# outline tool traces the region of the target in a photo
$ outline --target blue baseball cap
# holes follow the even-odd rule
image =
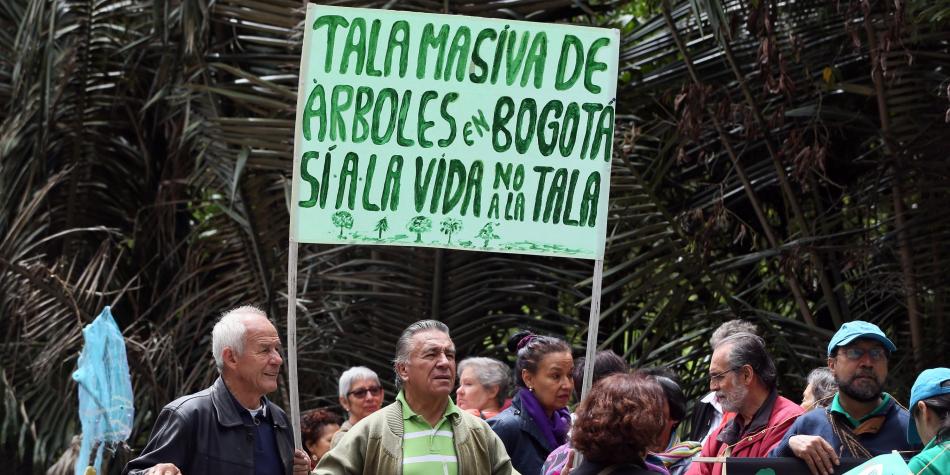
[[[830,341],[827,348],[828,356],[831,357],[832,352],[836,347],[846,345],[859,338],[863,338],[872,339],[880,342],[889,352],[893,353],[897,349],[894,343],[888,339],[878,326],[865,321],[855,320],[844,324],[833,336]]]
[[[950,385],[942,385],[950,380],[950,368],[941,367],[924,370],[917,378],[912,388],[909,408],[913,413],[913,409],[919,401],[946,394],[950,394]],[[910,444],[920,444],[922,443],[917,430],[915,419],[910,416],[907,432],[907,439]]]

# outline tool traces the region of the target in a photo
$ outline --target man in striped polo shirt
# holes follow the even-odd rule
[[[316,468],[317,475],[354,474],[454,475],[516,474],[501,441],[483,420],[458,409],[449,397],[455,385],[455,348],[446,325],[433,319],[412,323],[398,339],[394,367],[401,389],[394,402],[357,423],[331,451],[327,453]]]

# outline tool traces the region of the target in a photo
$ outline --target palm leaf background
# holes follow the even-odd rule
[[[617,27],[623,34],[599,347],[613,349],[638,365],[670,365],[680,373],[691,396],[703,393],[709,335],[720,322],[741,316],[758,322],[779,364],[781,389],[794,399],[808,370],[823,363],[824,343],[841,322],[859,318],[879,323],[901,348],[891,363],[891,389],[903,399],[918,368],[947,364],[946,330],[948,246],[950,242],[947,111],[949,2],[816,0],[584,2],[570,1],[337,1],[341,5]],[[81,344],[81,328],[109,303],[127,337],[138,411],[131,446],[142,447],[158,409],[175,396],[205,387],[216,375],[208,353],[210,328],[220,311],[248,301],[264,307],[281,324],[286,311],[287,234],[293,127],[303,4],[297,1],[241,0],[182,2],[19,0],[0,4],[0,309],[4,362],[0,380],[0,445],[17,473],[42,473],[79,431],[72,372]],[[409,248],[301,245],[297,287],[302,407],[333,403],[339,372],[354,364],[366,364],[388,379],[395,337],[410,321],[432,317],[449,323],[461,356],[480,354],[506,358],[502,343],[515,327],[564,336],[582,351],[585,340],[593,267],[590,261]]]

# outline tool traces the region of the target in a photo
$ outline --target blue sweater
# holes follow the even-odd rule
[[[904,451],[911,451],[919,448],[908,443],[906,439],[907,428],[909,420],[909,413],[894,402],[891,397],[885,410],[885,420],[878,433],[857,435],[856,440],[874,456],[889,453],[893,450]],[[799,417],[790,428],[781,441],[769,454],[770,457],[793,457],[794,455],[789,445],[789,439],[796,435],[808,435],[819,436],[826,440],[841,457],[856,457],[841,442],[834,434],[826,408],[816,408]]]

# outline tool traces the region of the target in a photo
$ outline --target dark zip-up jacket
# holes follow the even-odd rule
[[[149,440],[141,455],[129,462],[123,470],[123,475],[144,475],[150,467],[162,463],[174,463],[184,475],[222,474],[255,475],[255,447],[254,438],[257,431],[249,413],[237,403],[222,379],[218,378],[212,386],[199,392],[179,398],[164,407],[158,417]],[[280,460],[286,475],[291,475],[293,466],[293,441],[288,419],[283,410],[265,398],[267,422],[272,424]]]
[[[538,475],[547,456],[556,448],[550,445],[533,419],[525,410],[519,394],[513,398],[511,406],[492,418],[487,420],[492,429],[502,441],[510,457],[513,468],[523,475]]]

